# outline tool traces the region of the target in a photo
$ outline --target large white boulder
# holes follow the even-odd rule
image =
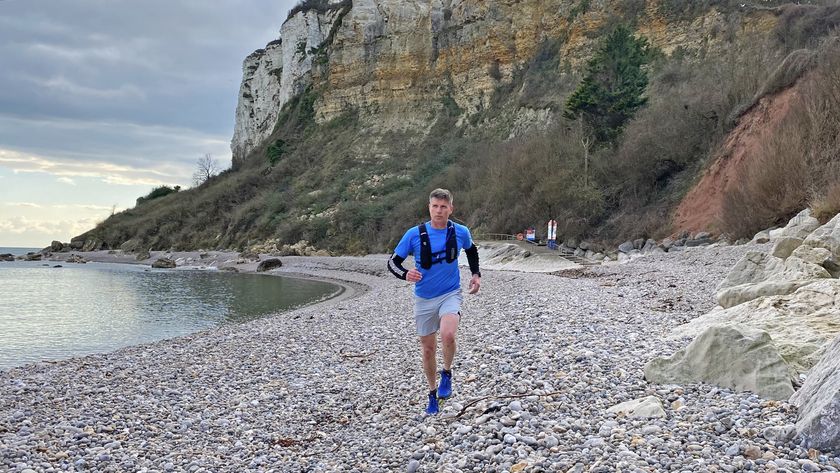
[[[790,402],[798,407],[799,411],[796,426],[796,436],[807,447],[840,455],[840,336],[830,344],[822,358],[808,375],[802,387],[791,397]]]
[[[724,280],[718,285],[716,297],[718,302],[722,307],[727,308],[761,297],[789,294],[802,287],[816,280],[832,277],[830,273],[823,267],[793,256],[784,259],[761,252],[748,252],[735,265]]]
[[[803,242],[803,246],[814,248],[823,248],[828,249],[832,253],[834,257],[840,259],[840,213],[825,224],[816,229],[806,237]]]
[[[805,246],[800,246],[793,250],[790,256],[798,258],[806,262],[819,265],[830,271],[830,272],[838,267],[837,260],[831,252],[831,251],[825,248]]]
[[[685,348],[678,351],[668,358],[656,358],[645,365],[645,377],[648,381],[661,384],[708,383],[740,391],[751,391],[765,398],[781,400],[788,399],[793,393],[790,369],[778,351],[768,333],[751,327],[738,325],[739,326],[713,326],[708,328]]]
[[[804,240],[799,238],[789,237],[783,237],[776,240],[770,254],[778,258],[784,259],[791,255],[802,243]]]
[[[809,280],[800,280],[798,281],[768,281],[752,284],[745,284],[726,289],[718,292],[716,298],[719,305],[724,308],[730,308],[749,301],[764,297],[791,294],[801,287],[805,286],[813,282]]]
[[[695,337],[712,325],[744,325],[767,331],[770,335],[782,356],[792,368],[801,373],[809,369],[819,360],[826,345],[840,334],[840,279],[821,279],[797,290],[789,295],[757,298],[745,303],[726,309],[719,308],[674,329],[670,335],[675,338]]]
[[[770,275],[780,271],[784,264],[784,260],[758,251],[751,251],[744,254],[717,287],[718,291],[745,284],[749,284],[764,281],[769,279]]]
[[[656,396],[648,396],[644,398],[627,401],[611,407],[606,412],[613,413],[633,419],[640,418],[662,418],[667,417],[661,402]]]
[[[806,208],[790,220],[784,228],[769,233],[773,240],[785,238],[805,239],[815,230],[820,227],[820,223],[816,218],[811,216],[810,209]]]

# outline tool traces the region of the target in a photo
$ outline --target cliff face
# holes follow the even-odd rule
[[[311,81],[313,54],[307,51],[323,43],[338,14],[338,10],[332,10],[322,15],[313,10],[297,14],[284,23],[281,29],[281,39],[268,44],[265,49],[257,50],[245,59],[243,65],[243,75],[236,112],[236,123],[231,146],[235,163],[243,158],[271,134],[283,105],[292,97],[302,91]]]
[[[489,106],[494,90],[512,81],[517,70],[531,60],[546,41],[555,41],[561,50],[561,67],[574,71],[586,61],[604,31],[617,21],[634,23],[638,32],[668,55],[679,48],[687,53],[708,52],[755,32],[768,32],[775,24],[776,16],[768,10],[748,9],[728,15],[714,9],[685,19],[664,14],[663,1],[585,0],[443,0],[421,1],[389,0],[347,0],[333,4],[325,11],[310,10],[298,12],[281,26],[281,39],[245,59],[232,147],[234,164],[240,163],[272,133],[283,105],[309,85],[318,93],[314,108],[316,121],[325,122],[350,110],[356,110],[370,138],[391,131],[412,131],[421,136],[427,133],[442,107],[456,107],[461,121]],[[521,109],[516,112],[528,121],[540,121],[551,117],[545,110]],[[632,5],[645,5],[641,10],[632,10]]]
[[[789,78],[786,55],[823,39],[812,31],[824,24],[826,8],[789,5],[766,8],[777,0],[756,0],[758,8],[728,0],[689,2],[682,0],[439,0],[421,1],[371,0],[306,0],[282,26],[280,38],[245,59],[233,142],[234,168],[196,187],[149,201],[113,216],[80,238],[114,248],[278,248],[300,242],[333,252],[358,254],[388,251],[403,234],[397,222],[415,222],[423,213],[425,192],[439,186],[456,191],[463,219],[477,231],[511,233],[549,218],[564,222],[563,236],[605,241],[655,233],[671,225],[672,212],[709,158],[740,153],[739,147],[720,149],[741,111]],[[565,101],[580,83],[587,63],[618,24],[627,26],[656,47],[648,62],[647,104],[629,121],[616,145],[589,150],[583,126],[562,116]],[[717,202],[702,189],[690,194],[703,204]],[[752,141],[764,135],[744,133]]]

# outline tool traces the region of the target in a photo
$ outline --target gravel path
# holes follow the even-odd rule
[[[513,471],[835,471],[840,461],[766,438],[781,427],[795,422],[795,411],[787,404],[704,385],[668,386],[650,385],[643,380],[643,365],[655,355],[670,354],[686,342],[664,340],[671,327],[712,309],[714,287],[749,246],[694,249],[645,257],[626,264],[563,272],[555,275],[486,271],[480,295],[466,297],[454,372],[455,392],[438,417],[422,417],[426,394],[411,313],[410,286],[388,275],[384,257],[348,258],[284,258],[282,271],[343,280],[368,289],[349,297],[243,324],[114,352],[0,372],[0,470],[62,471],[88,469],[100,471]],[[605,412],[616,403],[653,394],[664,402],[668,418],[633,420]]]

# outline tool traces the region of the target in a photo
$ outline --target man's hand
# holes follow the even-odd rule
[[[422,278],[422,274],[419,270],[415,269],[412,269],[407,272],[406,277],[406,281],[414,283],[419,282]]]
[[[471,294],[475,294],[479,291],[480,287],[480,276],[476,275],[472,275],[469,286],[469,290],[468,293]]]

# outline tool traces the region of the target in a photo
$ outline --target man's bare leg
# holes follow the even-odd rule
[[[436,354],[437,336],[436,332],[432,334],[420,337],[420,342],[422,350],[422,359],[423,369],[428,382],[430,391],[436,389],[437,383]]]
[[[440,330],[443,355],[443,359],[444,369],[448,371],[451,369],[456,349],[456,338],[457,330],[460,318],[459,314],[446,314],[441,317]]]

